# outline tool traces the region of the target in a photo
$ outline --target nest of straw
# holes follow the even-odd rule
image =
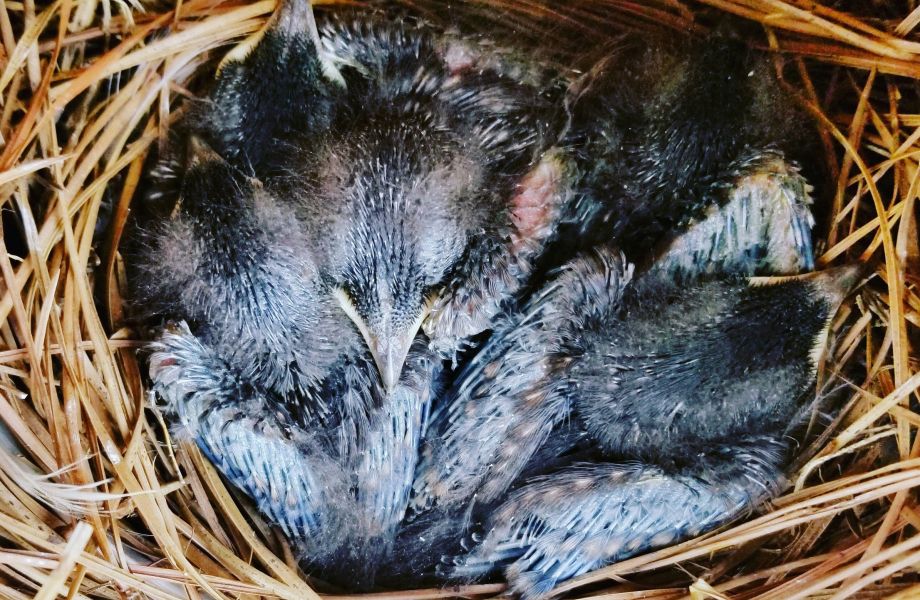
[[[225,49],[261,27],[275,2],[188,0],[171,5],[125,0],[26,0],[0,2],[0,196],[3,202],[3,242],[0,247],[0,415],[5,430],[0,455],[0,596],[7,598],[199,598],[317,598],[298,570],[288,547],[225,484],[195,448],[173,442],[145,394],[139,334],[123,324],[123,266],[116,250],[132,200],[138,196],[146,162],[168,130],[183,99],[199,91]],[[460,13],[471,22],[499,24],[534,37],[553,36],[558,59],[576,65],[585,48],[602,48],[618,31],[669,28],[705,36],[713,14],[730,13],[757,26],[753,43],[773,52],[781,77],[820,129],[829,179],[820,182],[819,265],[875,260],[877,278],[840,311],[836,340],[822,370],[822,382],[845,372],[841,415],[833,429],[820,436],[797,465],[785,493],[752,519],[681,545],[621,562],[564,584],[559,591],[574,597],[600,591],[609,599],[920,597],[920,510],[914,488],[920,486],[918,335],[920,304],[917,198],[920,187],[920,9],[915,2],[849,1],[832,8],[804,0],[579,0],[566,4],[540,0],[470,0]],[[367,597],[488,597],[502,592],[501,584],[371,595]],[[441,7],[433,0],[404,0],[412,11],[437,15]]]

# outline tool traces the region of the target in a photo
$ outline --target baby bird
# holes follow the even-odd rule
[[[793,448],[792,437],[814,397],[815,371],[834,312],[861,275],[856,266],[793,277],[743,279],[727,278],[678,286],[649,275],[627,285],[630,271],[617,251],[601,247],[565,266],[546,287],[487,348],[486,365],[475,360],[460,381],[454,402],[444,409],[450,423],[444,445],[460,430],[503,419],[507,428],[497,442],[484,435],[475,446],[450,450],[471,455],[459,468],[481,461],[473,475],[479,486],[461,503],[453,471],[436,484],[452,488],[431,511],[457,523],[449,534],[437,517],[405,544],[431,539],[441,553],[445,536],[473,535],[469,547],[440,567],[441,576],[474,580],[502,567],[513,590],[528,599],[541,598],[560,582],[613,561],[700,534],[750,511],[777,492]],[[558,448],[556,435],[572,446]],[[570,434],[571,426],[583,432],[583,438]],[[582,451],[587,441],[593,452],[586,457]]]
[[[181,323],[167,329],[153,345],[149,374],[169,413],[230,480],[250,496],[261,511],[295,540],[306,562],[333,577],[373,577],[365,565],[381,551],[404,512],[414,470],[417,447],[440,364],[421,339],[411,350],[402,377],[392,390],[385,389],[359,332],[333,299],[328,297],[303,241],[305,233],[296,221],[284,219],[285,209],[255,178],[244,174],[193,138],[187,156],[188,162],[174,214],[144,230],[147,260],[137,262],[141,297]]]
[[[794,274],[812,269],[810,187],[793,163],[785,161],[782,148],[792,145],[795,136],[784,123],[797,121],[764,58],[723,39],[700,43],[629,39],[570,93],[572,127],[566,139],[579,167],[576,200],[566,206],[559,241],[550,251],[563,255],[600,245],[612,258],[618,249],[656,280],[689,283],[708,275]],[[556,287],[575,283],[549,283],[504,323],[497,325],[493,339],[467,368],[433,417],[433,426],[421,461],[414,502],[417,508],[465,502],[475,494],[479,502],[490,502],[502,494],[563,415],[567,403],[543,384],[572,360],[567,350],[556,356],[557,349],[567,343],[564,331],[555,321],[580,316],[565,309],[560,317],[553,304],[542,299]],[[598,305],[578,303],[580,310],[618,310],[621,290],[632,277],[632,270],[621,258],[598,270],[610,278],[606,301]],[[545,323],[546,334],[538,339],[529,323]]]
[[[191,106],[161,167],[150,218],[138,224],[137,303],[179,322],[156,341],[150,374],[168,409],[229,480],[250,495],[261,510],[297,541],[309,563],[360,586],[370,585],[375,559],[405,512],[429,402],[439,385],[440,355],[453,356],[470,337],[489,327],[500,307],[528,279],[537,255],[551,236],[564,194],[565,162],[548,148],[559,85],[539,68],[489,47],[441,35],[409,20],[384,21],[355,15],[330,18],[318,27],[307,0],[284,0],[266,29],[225,57],[208,99]]]
[[[559,582],[610,562],[704,532],[751,510],[775,493],[790,457],[789,435],[813,392],[816,360],[836,308],[858,278],[857,268],[767,281],[747,279],[754,274],[792,275],[813,267],[809,186],[781,150],[795,136],[774,121],[790,112],[766,63],[721,41],[697,46],[629,43],[600,69],[574,102],[570,142],[581,166],[580,198],[561,231],[575,249],[588,246],[499,324],[481,352],[466,366],[434,412],[416,478],[413,516],[400,543],[429,547],[429,565],[446,548],[455,555],[437,570],[444,577],[474,580],[502,567],[513,590],[526,598],[542,598]],[[473,541],[449,544],[466,533]],[[640,264],[634,269],[622,252]]]

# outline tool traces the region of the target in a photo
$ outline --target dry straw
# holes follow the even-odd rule
[[[251,3],[190,0],[172,6],[128,0],[3,1],[0,5],[0,188],[4,224],[0,258],[0,417],[17,443],[0,452],[0,596],[10,598],[200,598],[317,598],[298,573],[289,549],[236,498],[195,448],[169,442],[156,412],[147,408],[136,331],[109,327],[121,322],[122,263],[113,249],[142,179],[144,161],[169,127],[174,108],[227,47],[257,30],[273,9],[273,0]],[[845,412],[834,430],[820,439],[793,476],[786,494],[753,519],[696,540],[616,564],[564,584],[560,591],[609,599],[746,598],[764,599],[920,597],[920,507],[917,503],[920,469],[917,354],[920,302],[917,227],[920,145],[920,7],[914,3],[843,2],[845,12],[805,0],[704,0],[700,2],[608,0],[471,0],[463,14],[555,38],[560,60],[576,61],[580,47],[601,47],[622,29],[676,28],[704,36],[713,14],[725,12],[757,24],[755,43],[773,51],[784,81],[821,128],[830,180],[816,183],[827,191],[819,264],[875,259],[878,265],[874,283],[844,307],[836,340],[822,379],[846,372]],[[390,598],[489,597],[504,589],[499,584],[361,596]],[[413,9],[436,16],[440,8],[435,0],[411,0]],[[101,213],[108,228],[97,232]]]

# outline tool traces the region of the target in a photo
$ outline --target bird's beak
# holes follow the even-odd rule
[[[365,337],[379,371],[384,385],[388,393],[392,392],[399,381],[402,369],[418,328],[413,331],[383,332],[380,336],[370,332]]]
[[[417,318],[407,327],[393,327],[387,319],[380,327],[370,328],[357,310],[345,291],[339,290],[335,294],[340,306],[360,331],[370,351],[378,369],[386,391],[390,394],[397,385],[410,348],[425,319],[429,314],[432,302],[426,302]]]

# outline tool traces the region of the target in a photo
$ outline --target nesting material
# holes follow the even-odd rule
[[[251,3],[190,0],[173,5],[135,0],[28,0],[0,3],[0,197],[4,201],[0,272],[0,418],[8,431],[0,455],[0,598],[117,597],[138,593],[157,599],[212,597],[317,598],[286,545],[219,476],[193,445],[172,440],[144,388],[141,334],[124,318],[124,265],[117,250],[132,201],[142,194],[143,174],[185,100],[201,91],[226,51],[257,32],[275,7],[272,0]],[[784,494],[751,519],[676,546],[620,562],[565,583],[556,591],[574,598],[601,592],[609,599],[914,597],[920,594],[920,515],[915,488],[920,487],[920,364],[920,252],[917,231],[920,150],[920,8],[855,0],[824,7],[805,0],[650,0],[641,4],[622,0],[469,0],[447,16],[437,0],[404,0],[401,6],[377,3],[367,10],[408,10],[434,20],[455,19],[461,30],[477,29],[551,47],[553,61],[578,69],[591,64],[625,31],[682,30],[705,37],[726,12],[748,24],[752,44],[774,53],[777,72],[820,129],[827,180],[816,182],[818,268],[861,261],[875,264],[875,278],[844,305],[832,328],[829,353],[820,366],[819,391],[845,406],[835,426],[805,447]],[[501,583],[367,595],[376,598],[490,597],[504,590]]]

